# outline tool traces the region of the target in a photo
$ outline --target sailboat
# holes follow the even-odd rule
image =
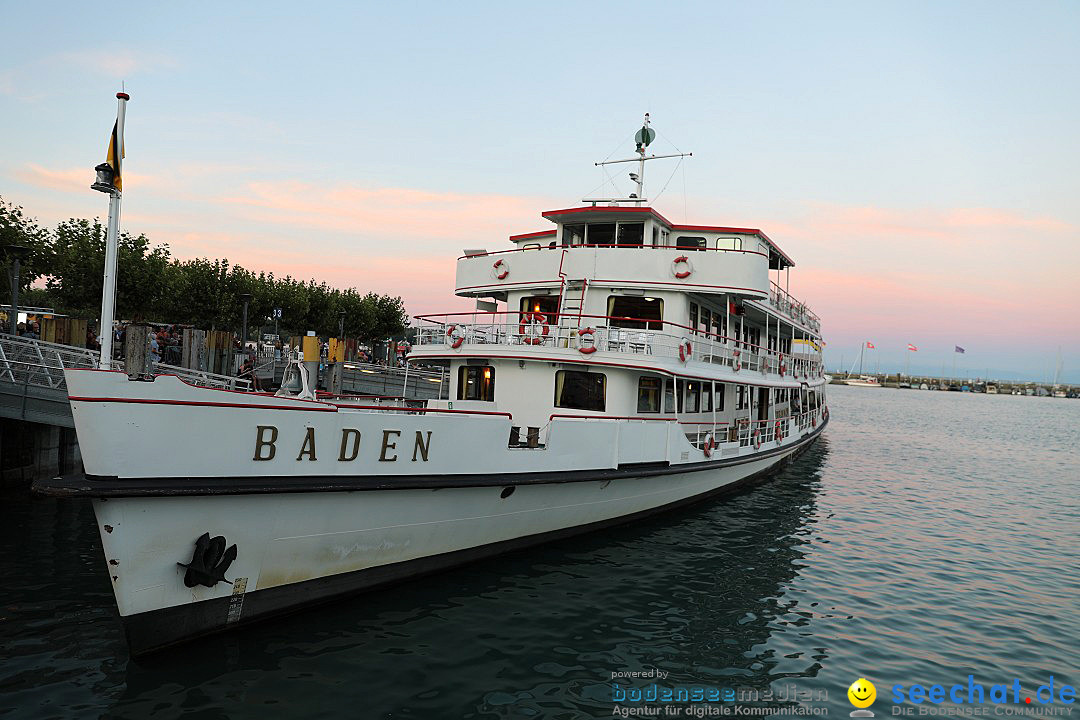
[[[878,380],[875,376],[863,374],[863,366],[864,352],[867,347],[873,349],[874,345],[868,341],[864,341],[861,345],[858,359],[853,364],[848,373],[848,378],[844,380],[844,384],[849,385],[867,387],[882,387]],[[859,374],[858,378],[851,378],[856,364],[859,366]]]

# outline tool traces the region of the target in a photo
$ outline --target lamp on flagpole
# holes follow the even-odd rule
[[[126,105],[130,95],[120,92],[116,94],[118,102],[118,110],[112,146],[114,150],[113,157],[115,168],[107,162],[95,167],[96,177],[91,189],[109,194],[110,198],[108,224],[107,228],[100,326],[101,350],[99,365],[101,369],[111,369],[114,328],[116,274],[118,250],[118,234],[121,204],[121,191],[115,182],[122,177],[120,165],[123,155],[123,140]]]
[[[21,268],[21,261],[30,253],[30,248],[18,245],[10,245],[4,248],[6,254],[12,257],[13,265],[11,272],[11,279],[12,305],[10,319],[10,335],[17,335],[19,296],[19,291]]]

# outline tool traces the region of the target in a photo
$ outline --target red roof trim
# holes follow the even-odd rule
[[[543,212],[542,217],[549,219],[554,216],[582,213],[628,213],[632,214],[637,213],[651,214],[668,226],[672,228],[672,223],[654,209],[647,206],[624,207],[624,206],[615,207],[605,206],[588,206],[584,207],[570,208]]]
[[[540,231],[516,235],[512,235],[508,238],[511,242],[519,240],[529,239],[556,235],[556,230],[546,230],[544,231]]]

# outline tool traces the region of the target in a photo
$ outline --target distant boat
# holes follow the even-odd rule
[[[848,372],[848,378],[843,381],[845,385],[868,387],[882,387],[876,377],[862,374],[863,360],[864,351],[868,343],[865,341],[861,344],[859,357]],[[859,378],[852,378],[850,377],[857,363],[859,367],[860,373]]]
[[[930,390],[929,386],[925,383],[921,383],[919,386],[920,391],[921,390]]]
[[[998,386],[989,383],[986,387],[986,394],[999,394]]]

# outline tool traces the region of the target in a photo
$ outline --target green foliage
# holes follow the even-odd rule
[[[342,291],[312,280],[305,282],[289,277],[277,278],[271,273],[255,273],[221,259],[199,259],[183,261],[172,258],[167,245],[153,245],[145,235],[120,234],[117,276],[117,318],[134,320],[188,324],[205,329],[241,330],[243,293],[252,295],[248,310],[249,337],[255,337],[262,328],[273,327],[272,309],[282,307],[281,331],[284,336],[314,330],[321,335],[337,335],[342,311],[346,335],[370,341],[403,335],[408,319],[401,298],[368,293],[362,296],[353,287]],[[71,219],[59,223],[55,230],[43,230],[18,207],[0,199],[0,245],[20,244],[32,248],[20,271],[23,291],[30,293],[21,304],[52,306],[59,312],[77,317],[97,318],[100,311],[104,268],[105,228],[99,220]],[[31,282],[44,277],[45,288],[29,288]]]

